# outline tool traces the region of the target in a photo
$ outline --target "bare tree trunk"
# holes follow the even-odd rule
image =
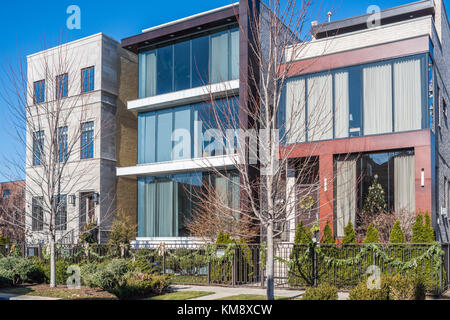
[[[273,228],[273,222],[270,222],[267,227],[267,256],[266,266],[267,288],[267,300],[274,300],[274,248],[273,233],[274,235]]]
[[[50,238],[50,287],[52,287],[52,288],[56,287],[56,274],[55,255],[55,239],[53,235]]]

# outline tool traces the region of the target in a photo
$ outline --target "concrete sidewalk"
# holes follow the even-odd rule
[[[5,293],[1,293],[0,291],[0,300],[62,300],[59,298],[46,297],[36,296],[24,295]]]
[[[210,295],[202,297],[191,299],[192,300],[214,300],[231,296],[239,295],[243,294],[262,295],[266,295],[266,290],[259,288],[237,287],[196,286],[190,285],[175,285],[171,287],[176,291],[200,291],[215,292],[215,294]],[[275,296],[279,297],[296,298],[300,298],[305,291],[299,290],[295,290],[275,289]],[[348,293],[343,293],[339,292],[338,295],[340,300],[348,300]]]

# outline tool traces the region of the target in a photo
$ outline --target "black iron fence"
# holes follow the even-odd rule
[[[420,276],[424,281],[429,291],[438,292],[449,289],[450,277],[450,244],[364,244],[304,245],[288,243],[280,243],[275,245],[274,281],[277,288],[294,288],[299,289],[324,283],[329,283],[341,289],[350,289],[378,272],[381,275],[392,275],[400,273],[412,276]],[[172,274],[174,283],[187,284],[265,287],[265,264],[266,248],[258,244],[207,245],[203,244],[190,245],[182,244],[137,246],[133,248],[107,245],[75,245],[57,244],[56,255],[58,259],[64,259],[76,264],[88,261],[103,261],[114,258],[127,258],[134,264],[150,268],[152,272]],[[12,251],[24,257],[35,256],[44,259],[48,259],[47,247],[41,244],[24,244],[12,246],[0,245],[0,255],[9,255]]]

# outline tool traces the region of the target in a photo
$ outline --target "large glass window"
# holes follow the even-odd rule
[[[286,107],[280,114],[280,126],[288,144],[330,139],[334,139],[423,129],[428,127],[426,108],[427,91],[426,78],[426,55],[416,56],[334,70],[328,73],[314,74],[291,78],[287,81],[284,100]]]
[[[336,178],[336,190],[335,194],[336,206],[337,233],[339,237],[343,236],[345,227],[350,219],[355,226],[357,214],[370,214],[371,207],[369,197],[371,190],[381,187],[383,199],[385,204],[383,210],[399,212],[415,215],[415,176],[414,151],[406,151],[371,153],[359,155],[338,157],[335,162]]]
[[[230,141],[226,140],[227,129],[238,129],[238,97],[225,99],[214,101],[215,107],[208,103],[202,103],[139,114],[138,119],[138,163],[142,164],[168,161],[220,155],[225,154],[225,147],[235,148],[236,141]],[[229,146],[229,142],[234,144]]]
[[[182,41],[175,41],[168,45],[150,50],[139,54],[139,98],[202,86],[209,84],[236,79],[239,77],[239,28],[228,28],[221,31]]]
[[[232,181],[239,178],[238,174],[234,172],[223,173],[228,177],[217,177],[211,173],[202,173],[198,173],[174,175],[159,177],[142,177],[138,179],[138,237],[181,237],[188,236],[186,226],[194,211],[198,209],[199,201],[199,196],[204,188],[208,186],[214,187],[220,200],[229,207],[234,209],[238,209],[240,205],[239,190]]]

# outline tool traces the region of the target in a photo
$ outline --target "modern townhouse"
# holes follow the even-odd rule
[[[27,115],[26,182],[26,211],[27,241],[33,243],[45,241],[48,215],[43,212],[41,201],[47,180],[41,178],[50,153],[56,148],[58,162],[64,163],[58,194],[61,205],[56,217],[57,241],[69,243],[76,243],[86,224],[93,223],[98,225],[97,240],[101,242],[107,241],[112,219],[119,209],[135,211],[133,198],[128,195],[126,181],[118,181],[115,174],[116,166],[135,162],[136,146],[136,115],[126,110],[126,101],[136,97],[137,75],[137,56],[121,48],[118,42],[100,33],[27,56],[28,74],[28,104],[30,111]],[[51,140],[52,121],[58,121],[57,147]],[[58,119],[46,117],[45,111],[49,111],[60,108]],[[49,109],[46,105],[55,106]]]
[[[318,159],[316,175],[312,182],[321,187],[316,199],[317,214],[320,218],[322,230],[328,220],[333,228],[337,237],[342,238],[348,221],[356,224],[358,215],[362,210],[371,185],[377,178],[384,191],[388,211],[404,211],[412,214],[430,212],[438,240],[449,242],[450,167],[448,110],[450,83],[450,27],[443,0],[425,0],[381,11],[377,24],[370,14],[313,26],[314,39],[306,45],[299,55],[291,61],[291,76],[286,87],[286,106],[293,104],[295,99],[305,106],[304,121],[293,124],[307,134],[286,143],[295,146],[290,157],[299,158],[312,156]],[[308,127],[309,117],[313,116],[319,97],[318,92],[322,93],[320,99],[322,103],[321,116],[325,124],[319,133]],[[290,115],[288,107],[284,116],[287,122]],[[290,232],[295,228],[295,221],[291,221]],[[293,231],[287,238],[293,239]]]
[[[379,25],[373,25],[370,14],[314,26],[312,30],[314,37],[292,62],[290,78],[286,86],[285,102],[288,107],[293,96],[304,105],[304,120],[293,124],[306,133],[302,138],[283,142],[294,147],[291,158],[313,157],[317,159],[316,176],[307,184],[316,184],[319,190],[315,199],[315,211],[323,229],[329,221],[337,238],[342,238],[345,225],[350,221],[356,223],[369,189],[376,177],[384,190],[387,210],[430,213],[439,240],[449,242],[448,208],[450,202],[449,133],[447,119],[449,76],[449,24],[443,1],[425,0],[382,11]],[[201,116],[208,118],[210,99],[220,104],[224,97],[234,96],[240,129],[246,129],[247,123],[240,110],[248,101],[248,75],[251,57],[248,40],[248,25],[250,1],[241,2],[144,30],[139,34],[122,40],[122,47],[139,56],[138,99],[128,101],[128,109],[138,113],[137,162],[130,166],[118,166],[117,177],[137,186],[137,201],[138,241],[145,243],[191,242],[185,226],[196,204],[191,192],[206,182],[228,194],[232,203],[241,201],[239,191],[212,174],[211,167],[227,169],[232,166],[231,155],[216,155],[208,151],[207,143],[200,139],[208,127],[199,128],[197,124]],[[317,100],[322,100],[325,112],[320,113],[328,124],[318,133],[307,126]],[[173,140],[172,133],[177,130],[188,132],[190,152],[174,153],[173,148],[179,141]],[[292,242],[297,219],[289,219],[283,239]],[[287,122],[290,116],[288,108],[280,115]],[[259,11],[265,7],[256,1]],[[302,212],[298,205],[295,216]],[[242,24],[238,28],[237,16]]]

